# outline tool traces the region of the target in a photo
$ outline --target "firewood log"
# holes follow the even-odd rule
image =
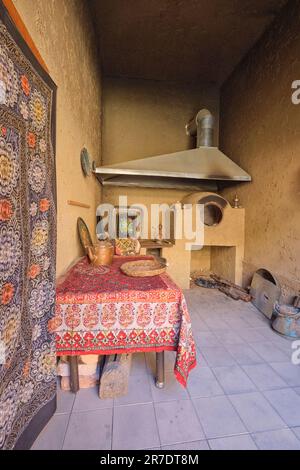
[[[247,293],[237,289],[233,287],[224,286],[220,286],[219,289],[219,290],[235,300],[242,300],[246,302],[252,301],[251,300],[252,298],[250,294]]]
[[[128,390],[129,375],[130,371],[132,355],[130,354],[121,354],[119,355],[112,355],[108,357],[104,365],[100,381],[99,391],[99,395],[101,399],[110,398],[114,398],[122,396],[127,394]]]
[[[215,274],[211,274],[210,277],[217,282],[226,286],[231,287],[242,292],[246,294],[248,294],[247,290],[223,278]]]

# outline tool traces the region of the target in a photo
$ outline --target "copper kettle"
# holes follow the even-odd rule
[[[101,241],[96,244],[97,245],[88,246],[86,247],[87,253],[88,256],[92,264],[96,266],[107,265],[111,265],[113,260],[114,250],[114,248],[112,244],[108,241]]]

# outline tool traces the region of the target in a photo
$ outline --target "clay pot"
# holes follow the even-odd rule
[[[112,244],[108,241],[101,241],[96,244],[97,245],[89,246],[87,248],[87,253],[90,260],[93,265],[98,266],[107,265],[111,265],[113,260],[114,250],[114,248]]]

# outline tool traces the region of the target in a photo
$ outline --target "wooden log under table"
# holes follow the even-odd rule
[[[72,392],[75,393],[79,390],[79,381],[78,362],[78,356],[69,356],[70,372],[70,387]]]
[[[79,389],[79,383],[78,360],[78,356],[69,356],[70,372],[70,387],[72,392],[76,394]],[[165,382],[165,378],[164,355],[164,351],[156,353],[156,377],[155,384],[157,388],[164,388]]]
[[[111,398],[115,398],[123,396],[128,393],[129,377],[131,365],[132,358],[132,354],[127,354],[122,354],[106,356],[106,360],[103,369],[100,381],[99,388],[99,397],[102,399]]]

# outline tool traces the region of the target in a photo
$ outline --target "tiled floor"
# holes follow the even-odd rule
[[[198,350],[198,365],[191,373],[187,391],[178,384],[173,375],[174,353],[166,352],[166,388],[160,391],[154,385],[155,354],[134,354],[128,395],[115,400],[100,400],[95,389],[81,390],[76,396],[67,392],[58,391],[58,410],[34,444],[33,449],[155,449],[176,450],[271,449],[300,449],[300,367],[291,364],[291,342],[273,332],[270,328],[267,320],[250,304],[233,301],[217,291],[198,288],[185,292],[192,319],[194,334]]]

